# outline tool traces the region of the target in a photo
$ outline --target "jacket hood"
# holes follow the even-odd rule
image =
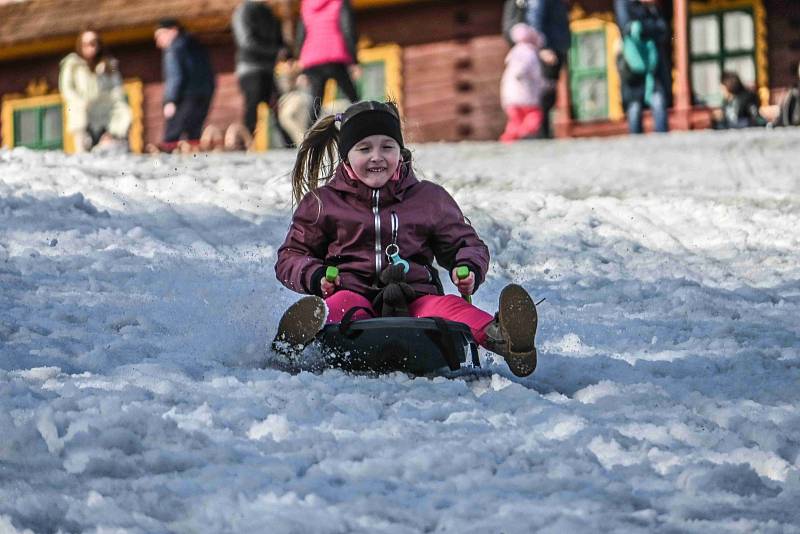
[[[88,64],[85,59],[80,56],[77,52],[71,52],[65,57],[61,60],[60,65],[64,66],[72,64],[81,63]]]
[[[344,167],[344,163],[340,163],[337,167],[333,177],[325,186],[338,192],[355,196],[366,201],[370,201],[372,197],[372,191],[374,190],[362,182],[351,178]],[[381,204],[392,201],[401,201],[406,191],[419,182],[410,163],[402,163],[399,181],[389,181],[380,189],[381,193],[388,193],[388,195],[384,195]]]

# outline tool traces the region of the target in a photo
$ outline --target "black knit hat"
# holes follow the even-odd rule
[[[158,20],[156,28],[158,29],[167,28],[176,28],[181,29],[182,27],[180,23],[176,18],[170,17],[165,17]]]
[[[396,106],[392,103],[383,103],[375,101],[364,101],[351,105],[342,115],[337,115],[336,119],[340,122],[339,152],[342,159],[346,159],[348,153],[353,146],[361,140],[372,135],[385,135],[397,141],[402,149],[404,145],[400,121]]]

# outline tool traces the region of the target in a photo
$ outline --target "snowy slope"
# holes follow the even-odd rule
[[[297,297],[274,281],[274,254],[290,221],[289,153],[105,158],[0,150],[0,532],[276,532],[460,532],[800,532],[800,131],[762,131],[538,143],[433,145],[416,147],[417,168],[452,192],[491,248],[494,267],[474,302],[492,312],[501,286],[513,280],[545,300],[540,309],[540,365],[533,377],[517,380],[500,360],[485,357],[492,375],[476,381],[412,379],[400,374],[371,379],[335,372],[293,375],[260,367],[280,313]]]

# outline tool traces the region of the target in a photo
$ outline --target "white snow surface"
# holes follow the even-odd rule
[[[451,191],[491,249],[492,268],[474,303],[493,313],[501,287],[515,281],[546,302],[540,305],[539,366],[532,378],[516,379],[500,359],[481,354],[488,373],[474,380],[351,375],[340,371],[292,374],[263,366],[280,313],[298,297],[275,281],[274,260],[291,216],[289,173],[294,152],[111,158],[0,150],[0,533],[242,533],[368,533],[800,532],[800,129],[549,142],[436,144],[415,147],[418,170]]]

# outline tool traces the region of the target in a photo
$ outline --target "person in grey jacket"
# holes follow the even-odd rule
[[[163,51],[163,77],[164,81],[163,100],[163,114],[166,120],[163,143],[168,150],[185,135],[189,141],[199,140],[202,132],[202,127],[208,112],[215,88],[215,77],[211,64],[207,49],[192,36],[185,32],[177,20],[169,18],[160,20],[154,36],[157,47]]]
[[[252,135],[255,131],[257,119],[257,107],[262,102],[267,102],[274,110],[279,97],[275,83],[274,70],[276,62],[286,56],[287,51],[282,34],[280,22],[265,0],[245,0],[235,9],[232,20],[232,28],[237,48],[236,63],[236,72],[245,103],[244,123]]]

